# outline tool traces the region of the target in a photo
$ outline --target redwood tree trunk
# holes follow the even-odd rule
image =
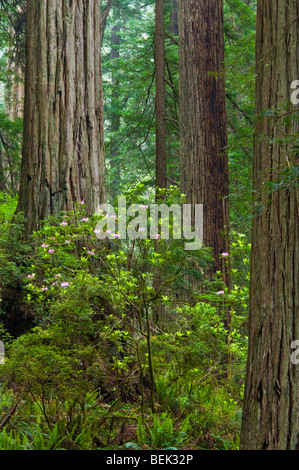
[[[28,0],[27,11],[25,96],[23,153],[18,211],[23,211],[27,219],[26,233],[29,234],[39,227],[41,220],[52,214],[57,214],[62,210],[72,210],[75,203],[83,200],[91,214],[104,199],[104,158],[103,113],[101,78],[101,35],[100,0]]]
[[[249,326],[249,344],[241,439],[241,449],[258,450],[299,450],[299,366],[291,363],[292,341],[299,340],[299,276],[298,253],[299,247],[298,226],[298,194],[293,184],[295,176],[292,172],[298,163],[298,151],[293,148],[298,136],[298,120],[290,112],[298,110],[291,103],[291,81],[299,79],[299,4],[297,0],[258,0],[256,59],[257,63],[256,84],[256,115],[254,170],[254,190],[257,195],[252,234],[252,257]]]
[[[167,188],[166,171],[167,162],[166,151],[166,102],[165,79],[165,46],[164,23],[164,13],[163,0],[156,0],[156,21],[155,44],[156,83],[156,185],[160,188]]]
[[[227,129],[225,85],[223,18],[223,2],[212,0],[201,1],[195,0],[179,0],[180,71],[180,112],[181,120],[180,124],[181,140],[181,189],[186,194],[189,204],[204,204],[203,241],[206,246],[212,247],[215,259],[214,272],[218,270],[223,272],[224,281],[229,285],[229,277],[220,254],[228,251],[226,236],[228,230],[229,220],[228,196],[229,190],[227,144]]]
[[[110,163],[112,175],[112,180],[109,187],[110,193],[113,199],[119,194],[120,176],[120,172],[121,166],[119,162],[118,139],[119,141],[117,134],[120,128],[121,105],[120,98],[120,78],[118,73],[113,72],[111,81],[112,89],[111,112],[110,116],[111,126],[111,142]],[[117,64],[120,58],[120,54],[119,49],[121,44],[120,23],[118,23],[112,28],[111,39],[111,57],[114,63]],[[114,16],[118,21],[121,15],[121,10],[118,3],[115,5],[113,13],[113,18]]]
[[[170,31],[174,36],[178,36],[179,34],[178,15],[178,0],[171,0],[171,13],[170,18],[171,22],[170,27]]]

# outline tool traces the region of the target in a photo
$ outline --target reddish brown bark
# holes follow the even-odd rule
[[[298,118],[290,113],[298,110],[291,103],[291,82],[299,78],[299,4],[297,0],[258,0],[257,20],[256,73],[256,112],[254,166],[254,186],[256,210],[254,216],[252,234],[252,256],[249,325],[249,344],[241,439],[241,449],[258,450],[299,450],[299,366],[291,363],[292,341],[299,340],[299,267],[298,258],[299,245],[298,194],[291,171],[298,163],[298,152],[294,147],[299,131]]]
[[[207,0],[203,2],[196,0],[180,0],[179,4],[180,42],[180,108],[181,120],[180,124],[181,140],[181,189],[187,196],[187,201],[192,204],[204,204],[203,239],[204,244],[212,248],[215,261],[213,270],[223,271],[223,280],[229,285],[229,275],[220,254],[228,251],[227,238],[229,222],[229,206],[228,199],[229,189],[227,143],[227,130],[225,84],[223,17],[223,1]]]
[[[88,210],[91,214],[104,199],[104,158],[103,113],[101,79],[101,21],[99,0],[70,0],[64,1],[52,0],[46,1],[28,0],[27,16],[25,98],[23,152],[18,211],[23,211],[27,219],[26,233],[29,234],[40,226],[40,221],[52,214],[57,214],[62,210],[73,210],[74,203],[84,200]]]

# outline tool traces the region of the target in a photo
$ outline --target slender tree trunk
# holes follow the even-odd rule
[[[25,97],[23,152],[18,211],[23,211],[27,219],[26,233],[29,234],[39,227],[41,220],[52,214],[57,214],[62,210],[72,210],[75,204],[84,199],[89,214],[93,212],[104,199],[104,158],[103,113],[101,78],[101,35],[100,0],[28,0],[27,11]]]
[[[7,53],[7,77],[5,103],[5,111],[11,120],[23,117],[24,97],[24,75],[25,71],[24,62],[25,36],[24,32],[26,17],[26,11],[25,0],[21,6],[21,2],[14,2],[18,5],[16,10],[12,15],[7,12],[8,18],[8,30],[10,37],[10,41],[13,41],[9,47]]]
[[[171,20],[170,31],[174,36],[178,36],[179,34],[178,14],[178,0],[171,0]]]
[[[113,72],[112,77],[112,90],[111,113],[110,117],[111,121],[111,134],[112,132],[111,145],[110,161],[112,176],[112,181],[109,189],[113,199],[118,194],[120,179],[120,165],[118,161],[118,140],[116,135],[120,128],[120,79],[118,73]],[[121,43],[120,30],[120,25],[116,24],[113,28],[111,36],[111,56],[116,66],[120,56],[119,48]],[[118,20],[121,12],[118,4],[114,8],[114,17]]]
[[[3,152],[0,143],[0,192],[3,191],[5,191],[7,189],[6,186],[6,180],[4,171],[3,160]]]
[[[223,1],[208,0],[204,1],[192,0],[179,0],[180,71],[180,118],[181,148],[181,189],[187,196],[187,201],[191,204],[204,204],[203,237],[204,244],[212,248],[215,261],[213,272],[222,271],[224,283],[230,286],[230,277],[220,254],[228,251],[227,236],[229,225],[229,204],[228,199],[229,189],[227,143],[227,128],[225,84],[223,17]]]
[[[166,143],[166,102],[165,79],[165,45],[164,22],[164,15],[163,0],[156,0],[156,21],[155,44],[156,83],[156,186],[160,188],[167,188],[166,170],[167,166]]]
[[[155,101],[156,123],[156,187],[162,189],[167,187],[167,140],[166,127],[166,98],[165,75],[165,42],[164,19],[164,4],[163,0],[156,0],[156,18],[155,41],[155,56],[156,78],[156,96]],[[153,319],[156,324],[161,320],[164,311],[164,307],[161,302],[157,307],[153,314]],[[162,281],[160,276],[158,273],[154,279],[154,288],[158,289]],[[156,197],[157,201],[163,199],[163,195],[158,193]],[[155,249],[158,253],[161,246],[157,242]]]
[[[258,0],[257,21],[256,72],[256,115],[254,169],[254,191],[257,196],[257,211],[253,220],[252,239],[252,256],[249,325],[249,345],[241,437],[241,449],[258,450],[299,450],[299,365],[295,365],[291,360],[293,341],[299,340],[299,272],[298,255],[299,247],[298,194],[292,185],[295,175],[291,173],[298,163],[298,151],[294,147],[299,131],[298,120],[289,112],[298,110],[291,103],[291,82],[299,78],[299,4],[297,0]]]
[[[112,7],[116,2],[116,0],[107,0],[107,2],[102,11],[101,18],[101,44],[103,43],[104,33],[105,33],[106,25],[109,14]]]
[[[7,80],[5,102],[5,111],[11,121],[14,121],[18,118],[23,118],[24,96],[24,67],[17,63],[20,59],[11,47],[8,52],[7,71],[8,78]],[[10,152],[5,151],[8,162],[8,164],[4,170],[4,173],[8,188],[15,194],[17,194],[19,190],[19,166],[15,164],[12,164]],[[13,28],[11,27],[12,35],[13,33]]]
[[[5,108],[6,113],[9,117],[12,120],[23,117],[23,104],[24,96],[23,73],[21,67],[19,67],[14,63],[13,56],[8,62],[8,79],[6,99]]]

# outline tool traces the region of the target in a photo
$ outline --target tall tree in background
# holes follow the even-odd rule
[[[99,0],[82,0],[62,2],[58,0],[27,0],[25,98],[23,152],[18,210],[24,212],[27,220],[26,233],[29,234],[38,227],[41,220],[52,214],[57,214],[62,210],[72,210],[75,203],[84,200],[90,214],[104,199],[104,149],[101,74],[101,20]]]
[[[155,106],[156,110],[156,185],[160,188],[167,188],[167,183],[166,174],[167,168],[166,141],[166,104],[165,69],[165,45],[164,22],[164,11],[163,0],[156,0],[156,19],[155,42],[155,54],[156,76],[156,102]]]
[[[110,163],[113,176],[109,189],[113,199],[118,194],[120,175],[119,177],[120,165],[118,161],[118,141],[116,136],[120,128],[121,109],[120,98],[120,77],[118,71],[114,68],[111,75],[111,89],[112,87],[111,100],[110,125],[111,133],[111,144]],[[113,26],[111,34],[111,58],[118,69],[117,64],[120,58],[120,52],[119,50],[121,42],[120,27],[119,19],[121,12],[118,2],[113,8],[113,18],[118,22]]]
[[[26,4],[25,0],[12,0],[8,1],[2,0],[0,3],[0,30],[2,26],[2,34],[0,40],[0,46],[2,59],[6,61],[5,67],[0,66],[0,70],[1,82],[4,78],[5,88],[5,108],[5,114],[0,114],[0,186],[1,190],[6,190],[13,194],[17,194],[19,189],[19,184],[21,153],[21,131],[23,112],[24,87],[23,83],[25,59],[24,57],[25,43],[24,39],[26,11]]]
[[[224,281],[229,286],[229,277],[220,254],[228,251],[226,236],[229,224],[229,212],[228,195],[229,189],[227,143],[227,130],[225,84],[224,49],[223,18],[223,2],[211,0],[200,2],[196,0],[179,0],[180,67],[180,123],[181,145],[181,189],[186,194],[189,204],[204,204],[203,241],[206,246],[212,247],[215,260],[214,271],[222,271]]]
[[[257,195],[258,212],[253,219],[249,333],[249,346],[241,438],[241,449],[280,450],[294,450],[299,448],[299,367],[290,360],[293,341],[299,340],[299,277],[298,254],[299,246],[298,227],[298,194],[292,183],[295,179],[295,169],[298,164],[298,116],[293,120],[291,112],[291,82],[299,79],[299,4],[297,0],[258,0],[256,59],[257,63],[256,80],[256,115],[254,170],[254,190]]]
[[[179,35],[178,16],[178,0],[171,0],[171,11],[170,18],[171,22],[170,27],[170,31],[174,36],[178,36]]]

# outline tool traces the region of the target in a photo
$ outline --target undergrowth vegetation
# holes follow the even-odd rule
[[[0,340],[5,344],[5,364],[1,365],[0,428],[0,449],[110,449],[122,448],[145,449],[237,449],[245,372],[250,243],[242,233],[232,233],[230,242],[231,250],[224,262],[231,262],[233,285],[231,291],[223,286],[220,275],[210,278],[205,274],[211,261],[210,250],[185,251],[183,240],[143,239],[123,240],[113,233],[102,241],[97,235],[97,225],[106,215],[87,217],[83,200],[72,213],[62,213],[60,217],[49,219],[25,246],[21,243],[22,217],[13,217],[15,199],[7,196],[0,201],[1,228],[0,243]],[[149,197],[144,187],[140,185],[126,194],[128,204],[139,203],[147,207]],[[165,196],[167,204],[183,201],[183,196],[173,188]]]

